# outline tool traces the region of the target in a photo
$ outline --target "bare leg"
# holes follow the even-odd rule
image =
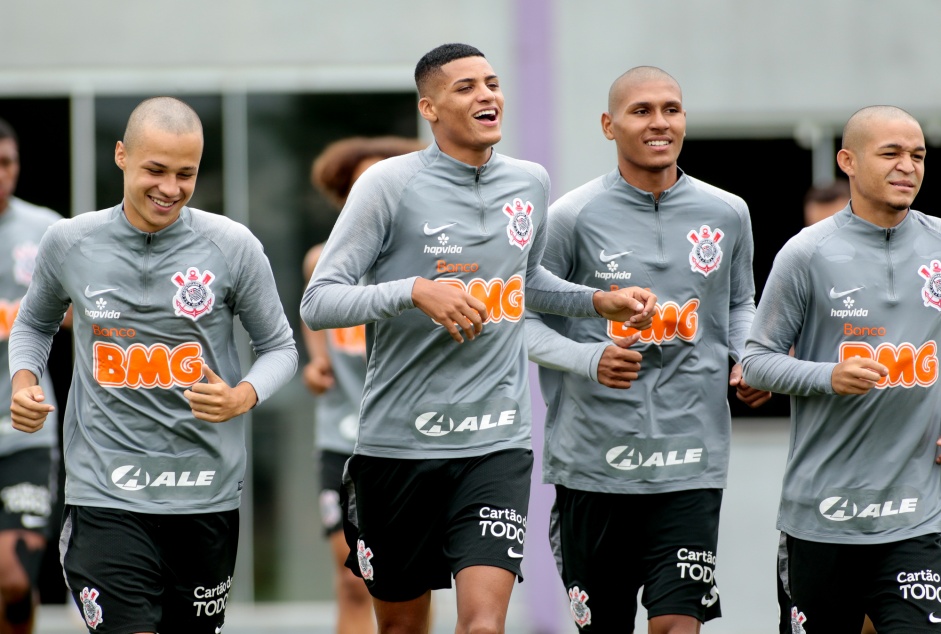
[[[515,574],[504,569],[490,566],[470,566],[460,571],[456,576],[458,620],[455,634],[502,634],[505,630],[506,618],[510,597],[516,578]]]
[[[388,602],[373,598],[373,602],[376,614],[380,634],[428,634],[430,625],[431,590],[413,600],[402,602]]]
[[[648,630],[649,634],[699,634],[701,626],[700,621],[694,617],[683,615],[663,615],[651,618],[648,622]]]
[[[371,634],[377,631],[373,614],[371,597],[363,580],[355,576],[351,570],[344,565],[349,552],[349,548],[346,542],[342,531],[336,531],[330,535],[329,539],[332,553],[334,558],[334,582],[338,609],[337,634]]]
[[[46,539],[40,534],[32,531],[15,529],[0,532],[0,598],[3,602],[0,606],[0,634],[30,634],[33,630],[36,602],[30,578],[17,553],[17,547],[21,540],[28,551],[34,553],[42,551],[46,545]],[[11,610],[17,612],[14,618],[8,618]]]

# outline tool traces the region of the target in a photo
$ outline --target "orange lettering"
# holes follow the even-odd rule
[[[659,345],[665,341],[670,341],[677,337],[684,341],[692,341],[696,336],[698,329],[698,315],[697,310],[700,303],[698,299],[690,299],[681,308],[676,302],[668,301],[663,304],[657,303],[651,327],[641,333],[640,341],[653,342]],[[608,335],[613,338],[626,337],[638,331],[625,322],[614,322],[608,321]]]
[[[327,334],[330,340],[331,346],[335,349],[350,355],[365,355],[366,351],[366,329],[364,325],[350,327],[330,329]]]
[[[917,349],[913,344],[905,342],[897,346],[885,342],[875,348],[864,342],[845,342],[840,345],[839,358],[840,362],[853,357],[860,357],[875,360],[888,368],[888,375],[881,378],[876,385],[877,390],[900,385],[907,388],[918,386],[926,387],[936,383],[938,376],[937,344],[932,339]]]
[[[9,302],[5,300],[0,300],[0,341],[4,341],[8,339],[18,312],[20,300]]]
[[[436,282],[447,284],[463,290],[485,304],[488,316],[484,323],[501,321],[505,319],[512,322],[518,322],[524,315],[524,293],[523,280],[520,275],[515,275],[506,281],[499,278],[494,278],[488,281],[476,277],[465,285],[462,280],[450,278],[439,278]]]
[[[104,342],[95,342],[93,346],[93,372],[99,384],[106,387],[153,388],[158,386],[165,389],[175,386],[187,387],[198,381],[202,375],[203,360],[201,356],[202,347],[199,343],[192,342],[181,344],[171,350],[164,344],[160,343],[148,346],[138,343],[132,344],[126,351],[116,344]]]

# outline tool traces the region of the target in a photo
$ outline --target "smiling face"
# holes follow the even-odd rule
[[[668,79],[652,79],[626,83],[613,93],[609,112],[602,114],[602,129],[605,136],[617,144],[619,170],[625,179],[638,188],[657,193],[675,182],[677,177],[677,160],[681,150],[686,128],[686,114],[682,107],[682,97],[679,85]]]
[[[853,211],[858,215],[877,224],[891,226],[902,219],[918,193],[923,179],[926,149],[924,137],[920,126],[916,121],[905,118],[872,117],[865,125],[864,129],[853,142],[838,153],[838,162],[841,168],[850,178]]]
[[[146,232],[156,232],[172,224],[179,216],[182,208],[192,196],[195,188],[197,173],[203,147],[203,138],[201,132],[176,133],[167,131],[151,125],[145,125],[130,147],[119,141],[115,150],[115,162],[124,171],[124,210],[129,222],[135,227]]]
[[[503,116],[504,99],[497,76],[485,58],[476,55],[455,60],[443,65],[431,80],[427,93],[419,100],[419,110],[423,118],[430,122],[435,139],[442,151],[456,159],[470,165],[482,165],[489,159],[492,146],[502,139],[501,125]]]

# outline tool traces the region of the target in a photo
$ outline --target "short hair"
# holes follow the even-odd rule
[[[892,120],[908,120],[920,126],[916,118],[906,111],[896,106],[884,105],[875,105],[861,108],[853,114],[844,126],[842,138],[842,149],[856,150],[865,136],[867,128],[866,124],[876,118]]]
[[[616,108],[617,103],[623,92],[627,86],[649,81],[658,80],[663,80],[671,82],[675,84],[682,98],[682,90],[677,80],[667,72],[655,66],[638,66],[630,69],[621,75],[611,84],[608,97],[608,112],[613,113]]]
[[[458,43],[449,43],[438,46],[427,53],[417,62],[414,75],[416,86],[421,97],[425,95],[431,79],[441,72],[441,67],[455,60],[477,56],[485,58],[484,54],[478,49],[469,45]]]
[[[18,145],[19,141],[15,131],[13,127],[4,119],[0,118],[0,140],[5,139],[11,139]]]
[[[145,127],[152,125],[161,130],[177,134],[197,133],[202,134],[203,129],[199,117],[193,108],[181,100],[173,97],[162,96],[147,99],[136,106],[129,117],[123,139],[124,146],[129,149],[138,141]]]
[[[805,206],[811,203],[828,204],[841,200],[849,199],[851,195],[850,185],[847,179],[839,178],[828,183],[813,186],[805,193],[804,202]]]
[[[336,141],[328,145],[313,161],[311,172],[311,179],[313,186],[338,207],[344,204],[353,184],[353,175],[358,165],[364,160],[371,158],[385,159],[423,149],[427,145],[417,139],[394,136],[382,137],[352,137]]]

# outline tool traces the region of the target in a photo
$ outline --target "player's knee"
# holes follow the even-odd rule
[[[459,623],[457,630],[460,634],[501,634],[505,629],[505,625],[489,615],[483,615],[473,619],[463,625]]]
[[[337,581],[337,594],[340,599],[350,604],[358,605],[371,606],[372,601],[367,588],[363,580],[357,577],[348,569],[344,569],[339,575]]]

